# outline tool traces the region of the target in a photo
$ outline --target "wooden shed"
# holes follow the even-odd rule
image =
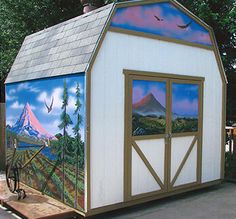
[[[177,2],[173,0],[146,0],[111,4],[26,37],[6,80],[6,117],[7,159],[11,159],[13,141],[17,140],[17,163],[26,162],[43,141],[50,141],[50,146],[44,149],[21,174],[22,182],[74,208],[84,216],[92,215],[212,185],[219,184],[224,176],[224,139],[226,78],[212,28],[206,24]]]

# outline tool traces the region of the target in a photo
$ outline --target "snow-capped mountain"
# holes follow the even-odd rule
[[[154,97],[152,93],[150,93],[144,97],[137,103],[133,104],[133,113],[138,114],[144,116],[154,116],[158,117],[161,116],[165,116],[166,114],[166,108],[161,105],[158,100]]]
[[[31,138],[33,138],[37,140],[50,139],[54,139],[55,137],[46,131],[40,123],[31,109],[29,103],[26,103],[22,112],[19,118],[15,124],[10,130],[15,133],[22,136],[27,136]]]

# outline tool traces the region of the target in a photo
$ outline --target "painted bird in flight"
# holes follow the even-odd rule
[[[154,17],[155,17],[157,21],[162,21],[164,20],[158,17],[159,16],[154,15]]]
[[[188,28],[192,23],[192,22],[191,20],[188,24],[184,25],[177,25],[179,28],[184,29]]]
[[[48,111],[49,114],[52,110],[54,99],[54,97],[52,97],[52,99],[50,107],[49,108],[46,102],[46,100],[44,101],[45,103],[45,105]]]

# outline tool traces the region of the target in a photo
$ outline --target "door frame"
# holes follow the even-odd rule
[[[190,146],[181,163],[179,168],[177,169],[176,178],[177,179],[180,173],[192,150],[197,140],[197,162],[196,181],[194,182],[189,183],[177,186],[173,185],[170,179],[168,181],[168,191],[174,191],[180,189],[191,187],[195,185],[201,184],[202,172],[202,146],[203,124],[203,100],[204,82],[204,78],[198,77],[196,77],[189,79],[188,76],[181,76],[181,78],[177,77],[178,78],[170,78],[170,95],[169,102],[170,100],[169,106],[171,110],[172,108],[172,85],[173,83],[188,84],[196,84],[199,86],[198,93],[198,131],[194,132],[172,133],[172,126],[170,123],[170,133],[172,137],[171,138],[168,147],[170,151],[169,156],[169,165],[168,167],[170,172],[171,170],[171,148],[172,146],[171,141],[173,137],[177,137],[194,136],[193,141],[192,141]],[[179,173],[178,169],[180,169]]]
[[[170,192],[180,189],[187,189],[190,187],[201,183],[201,172],[202,164],[201,166],[202,154],[202,135],[203,113],[203,93],[204,77],[199,77],[183,75],[168,74],[164,73],[140,71],[124,69],[123,73],[125,77],[125,88],[124,97],[125,101],[124,110],[125,114],[124,119],[124,183],[124,201],[129,201],[147,197]],[[136,136],[135,140],[156,139],[165,138],[165,147],[164,170],[164,183],[160,190],[141,194],[137,195],[132,195],[132,154],[132,145],[136,142],[132,142],[130,134],[132,133],[132,125],[130,123],[132,116],[132,108],[130,102],[132,99],[132,81],[136,79],[156,81],[166,81],[166,127],[165,134],[152,135],[146,136]],[[192,135],[196,134],[198,138],[197,148],[197,171],[196,182],[182,185],[176,187],[172,186],[170,181],[171,161],[171,138],[169,137],[167,138],[168,131],[171,131],[171,112],[172,108],[171,104],[172,100],[172,82],[177,82],[175,81],[199,85],[198,121],[198,131]],[[153,175],[152,170],[148,167],[148,163],[145,159],[145,156],[142,156],[142,152],[139,153],[137,145],[134,148],[149,170],[155,179],[155,175]],[[186,133],[182,133],[178,136],[186,136]]]

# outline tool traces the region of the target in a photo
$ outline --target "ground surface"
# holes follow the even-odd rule
[[[231,219],[236,218],[236,184],[230,183],[224,183],[222,185],[185,194],[167,198],[160,200],[137,206],[127,209],[117,211],[107,214],[99,216],[99,219],[105,218],[110,219],[112,218],[117,219],[130,219],[134,218],[143,219],[206,219]]]
[[[19,218],[17,219],[21,218],[17,216],[17,215],[5,208],[0,205],[0,219],[14,219]],[[3,172],[0,171],[0,181],[1,181],[5,180],[5,176]]]
[[[27,197],[21,200],[17,200],[17,195],[10,192],[6,185],[5,177],[1,176],[0,181],[0,200],[3,204],[3,206],[11,208],[16,214],[16,212],[26,218],[36,219],[37,218],[44,218],[42,217],[49,218],[47,217],[58,219],[59,217],[64,219],[69,217],[75,216],[75,212],[72,208],[68,207],[60,202],[47,196],[44,196],[39,192],[24,185],[19,186],[26,191]],[[6,214],[8,213],[5,208],[0,208],[0,218],[12,218],[13,214]]]
[[[0,205],[0,219],[21,219],[21,218],[11,211],[5,208]]]
[[[148,203],[125,209],[119,210],[94,217],[90,219],[98,218],[100,219],[104,218],[111,219],[111,218],[118,219],[120,218],[125,219],[139,218],[146,219],[203,219],[231,219],[236,218],[236,183],[223,183],[222,185],[188,193],[155,201]],[[16,218],[15,216],[10,214],[5,210],[0,208],[0,219],[11,219]]]

